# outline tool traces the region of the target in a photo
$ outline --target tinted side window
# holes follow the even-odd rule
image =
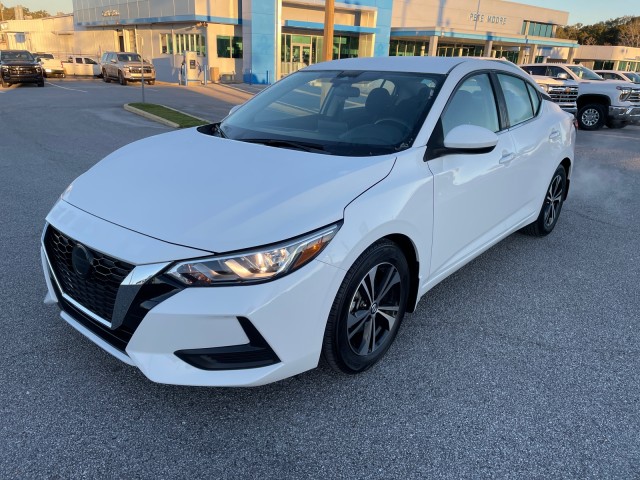
[[[524,67],[525,71],[530,74],[533,75],[538,75],[545,76],[546,74],[546,66],[526,66],[528,67]]]
[[[548,67],[547,74],[549,76],[556,78],[558,77],[558,75],[563,73],[566,74],[566,73],[562,68],[558,67]]]
[[[524,80],[508,75],[498,74],[498,79],[504,94],[508,114],[511,126],[519,124],[532,118],[534,114],[526,83]]]
[[[484,127],[496,133],[499,129],[498,115],[495,98],[490,80],[487,74],[478,74],[467,79],[461,84],[453,95],[445,111],[442,116],[443,135],[445,136],[455,127],[461,125],[474,125]]]

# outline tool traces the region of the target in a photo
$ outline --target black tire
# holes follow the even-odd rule
[[[388,240],[380,240],[368,248],[355,262],[347,273],[333,303],[328,319],[323,342],[323,356],[332,368],[343,373],[353,374],[365,371],[377,362],[386,352],[395,338],[405,313],[410,285],[409,269],[406,258],[396,244]]]
[[[597,130],[605,126],[606,116],[605,106],[598,104],[590,104],[581,108],[578,113],[578,121],[580,129],[587,130]]]
[[[44,82],[40,82],[39,84],[38,82],[38,87],[43,87],[45,86]]]
[[[528,235],[539,237],[545,236],[552,232],[558,220],[566,194],[567,182],[566,173],[563,166],[559,166],[556,170],[546,191],[544,201],[537,219],[532,223],[521,229],[521,232]]]
[[[104,82],[106,83],[110,83],[111,81],[107,74],[105,69],[103,69],[102,72],[102,77]]]
[[[608,128],[613,129],[619,129],[623,128],[627,126],[627,123],[622,121],[608,120],[607,120],[606,124]]]
[[[118,74],[118,78],[120,85],[126,86],[127,85],[127,81],[122,72],[123,71],[119,71]]]

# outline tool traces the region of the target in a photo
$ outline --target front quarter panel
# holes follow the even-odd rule
[[[413,245],[419,265],[419,279],[425,278],[429,270],[429,262],[432,240],[433,210],[433,175],[424,159],[425,147],[405,151],[398,155],[394,167],[387,177],[362,194],[347,206],[344,213],[344,224],[329,246],[321,255],[319,260],[347,271],[368,247],[381,238],[399,234],[407,237]]]

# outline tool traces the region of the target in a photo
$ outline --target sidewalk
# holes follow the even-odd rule
[[[213,84],[206,85],[208,86],[215,85],[232,89],[237,90],[254,95],[260,92],[270,85],[264,85],[241,83],[235,83],[231,84],[221,83],[217,83]]]

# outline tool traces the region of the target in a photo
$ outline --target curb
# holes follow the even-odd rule
[[[124,104],[123,106],[125,110],[161,124],[174,128],[180,128],[180,125],[164,118],[139,109],[131,106],[130,104]],[[156,104],[158,105],[181,114],[189,116],[203,122],[207,123],[211,123],[211,120],[201,118],[196,116],[161,104]]]

